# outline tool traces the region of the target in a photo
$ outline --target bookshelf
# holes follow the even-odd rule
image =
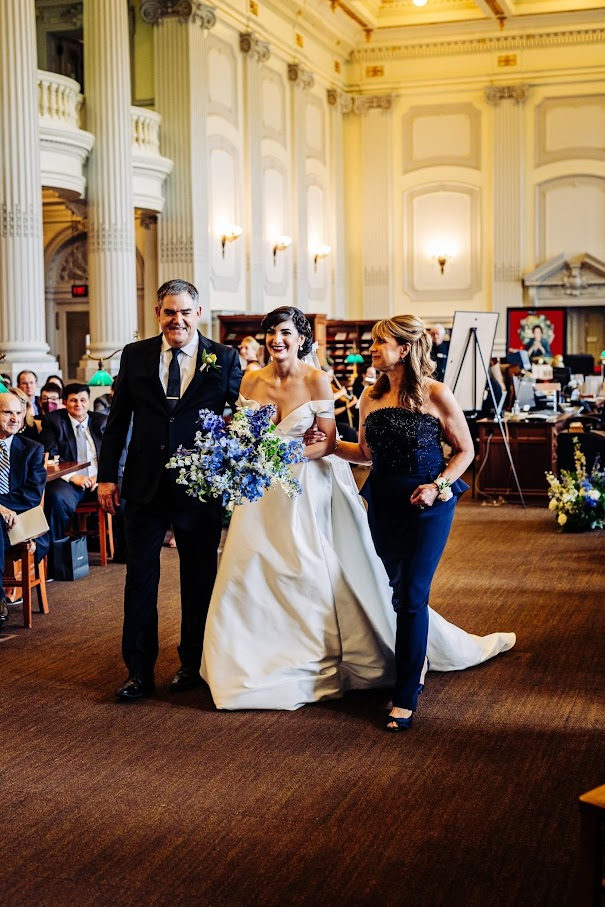
[[[371,337],[371,330],[375,320],[328,320],[326,324],[326,353],[333,361],[334,373],[341,383],[346,383],[354,376],[356,369],[354,364],[347,364],[345,360],[350,353],[357,352],[363,356],[366,363],[370,364],[371,360],[369,349],[372,342]]]

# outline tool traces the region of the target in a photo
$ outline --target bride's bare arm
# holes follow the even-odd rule
[[[305,446],[305,456],[310,460],[319,459],[334,452],[336,441],[336,429],[334,419],[317,417],[316,422],[318,440]],[[312,394],[314,400],[332,400],[332,391],[329,379],[325,373],[318,370],[314,376]]]

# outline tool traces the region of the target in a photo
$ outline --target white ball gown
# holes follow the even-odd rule
[[[364,509],[348,463],[332,455],[293,467],[304,488],[298,497],[288,498],[280,488],[269,489],[260,500],[235,507],[211,600],[205,632],[202,671],[218,709],[270,709],[293,710],[312,702],[340,697],[348,690],[390,686],[394,679],[395,616],[386,572],[374,549]],[[515,633],[495,633],[482,637],[466,633],[429,608],[428,656],[432,670],[444,671],[459,670],[478,664],[515,645]],[[334,400],[309,401],[288,414],[276,428],[284,438],[302,438],[317,416],[333,418]],[[257,408],[260,404],[240,397],[239,407]]]

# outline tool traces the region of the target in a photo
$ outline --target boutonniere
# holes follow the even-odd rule
[[[221,368],[217,361],[217,355],[214,353],[209,353],[203,348],[201,357],[202,361],[202,364],[199,369],[199,372],[202,372],[207,369],[220,370]]]

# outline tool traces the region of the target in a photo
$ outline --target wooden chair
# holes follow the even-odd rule
[[[101,566],[106,566],[108,562],[108,555],[113,558],[114,554],[114,544],[112,516],[104,511],[98,502],[93,501],[78,503],[74,515],[77,526],[77,534],[90,536],[97,533],[97,528],[89,529],[87,525],[88,516],[93,515],[97,517]],[[72,530],[71,534],[75,534]]]
[[[605,784],[586,793],[579,798],[579,804],[581,817],[580,846],[578,869],[577,904],[583,907],[602,907],[605,903]]]
[[[40,613],[48,614],[49,610],[46,586],[46,557],[37,565],[35,561],[35,541],[26,541],[7,549],[5,557],[5,567],[3,581],[5,588],[16,587],[21,589],[23,601],[23,619],[24,627],[32,629],[32,607],[33,589],[37,590],[39,609]]]

